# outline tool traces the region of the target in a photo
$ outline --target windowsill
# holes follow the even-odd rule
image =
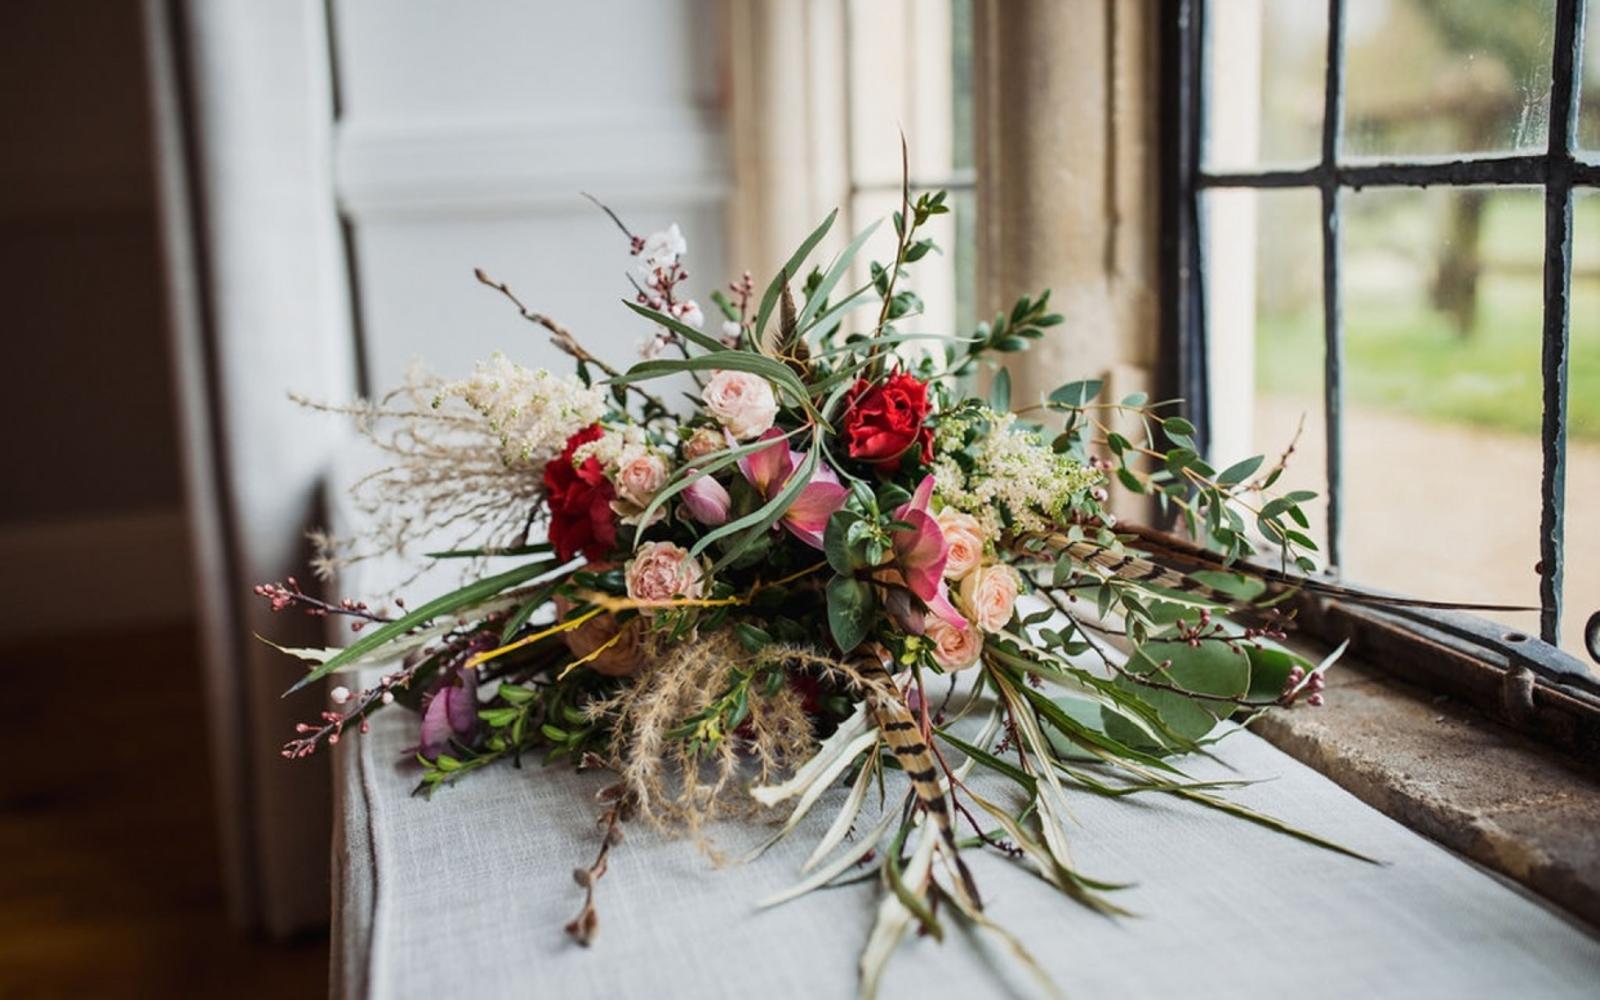
[[[1594,926],[1600,927],[1600,780],[1561,753],[1518,734],[1465,705],[1382,675],[1370,666],[1347,659],[1329,674],[1328,704],[1323,708],[1272,712],[1251,727],[1260,736],[1319,771],[1374,808],[1463,855],[1517,881]]]

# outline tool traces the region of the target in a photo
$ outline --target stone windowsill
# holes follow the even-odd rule
[[[1346,661],[1329,674],[1328,705],[1319,710],[1274,711],[1253,725],[1253,731],[1304,763],[1320,771],[1371,806],[1465,856],[1521,883],[1595,927],[1600,927],[1600,778],[1559,753],[1484,717],[1474,709],[1388,677],[1359,662]]]

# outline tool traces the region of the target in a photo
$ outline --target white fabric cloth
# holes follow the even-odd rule
[[[752,903],[790,885],[845,792],[832,790],[797,833],[753,863],[717,868],[691,845],[631,824],[598,891],[600,934],[590,950],[573,945],[561,930],[582,904],[571,870],[591,862],[598,844],[593,794],[606,779],[562,766],[486,769],[427,799],[411,795],[418,774],[402,752],[414,739],[414,719],[397,710],[378,717],[369,736],[342,744],[344,819],[335,849],[340,874],[334,993],[371,998],[558,997],[833,998],[855,995],[858,957],[874,917],[878,888],[870,881],[817,892],[772,910],[756,911]],[[1184,764],[1197,777],[1274,779],[1231,793],[1235,799],[1387,862],[1382,867],[1352,860],[1228,816],[1163,796],[1113,800],[1074,794],[1071,840],[1079,870],[1101,880],[1139,884],[1112,897],[1140,916],[1113,920],[1084,910],[1016,865],[988,853],[966,852],[992,917],[1018,934],[1070,997],[1144,998],[1551,997],[1600,996],[1600,943],[1541,903],[1371,809],[1325,778],[1248,733],[1222,742],[1219,754],[1237,773],[1207,760]],[[891,999],[1038,994],[1024,974],[993,975],[1014,965],[999,947],[965,935],[948,919],[945,943],[908,936],[889,966],[882,995]],[[734,857],[768,831],[727,825],[718,831],[718,846]]]

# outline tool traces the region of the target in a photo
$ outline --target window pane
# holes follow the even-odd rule
[[[1212,395],[1212,454],[1219,469],[1256,453],[1268,456],[1269,466],[1294,442],[1286,471],[1274,487],[1276,493],[1307,489],[1325,495],[1321,249],[1319,224],[1320,198],[1315,190],[1215,190],[1205,195],[1207,326]],[[1304,506],[1312,524],[1309,533],[1321,547],[1325,542],[1325,498]]]
[[[1252,0],[1226,0],[1206,6],[1207,56],[1205,69],[1208,104],[1205,167],[1216,172],[1256,167],[1305,165],[1320,159],[1327,24],[1326,4]]]
[[[846,7],[848,30],[850,162],[850,197],[841,229],[852,233],[901,209],[902,158],[897,135],[906,135],[913,191],[955,187],[949,198],[950,214],[937,217],[926,226],[925,235],[935,240],[942,252],[926,256],[912,269],[909,287],[923,299],[923,313],[909,328],[945,332],[972,329],[975,231],[971,175],[973,161],[972,100],[971,0],[882,3],[871,0],[852,0]],[[859,286],[868,280],[870,262],[891,259],[896,238],[891,225],[883,224],[855,260],[851,281]],[[859,330],[876,319],[877,311],[864,308],[847,316],[846,325]]]
[[[1364,191],[1347,195],[1344,267],[1346,346],[1345,486],[1345,576],[1353,581],[1436,599],[1537,605],[1541,459],[1540,450],[1543,194],[1528,189],[1458,189]],[[1521,631],[1537,634],[1537,614],[1492,615]]]
[[[1600,0],[1588,0],[1587,4],[1578,135],[1578,147],[1592,154],[1600,151]]]
[[[1484,153],[1537,152],[1546,148],[1555,0],[1348,0],[1345,152],[1355,157]]]
[[[1575,200],[1574,259],[1571,292],[1571,352],[1569,360],[1569,429],[1563,605],[1562,647],[1600,673],[1600,669],[1583,650],[1582,631],[1589,616],[1600,610],[1600,396],[1600,394],[1600,191],[1581,191]]]

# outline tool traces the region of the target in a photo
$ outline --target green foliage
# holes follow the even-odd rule
[[[463,611],[525,581],[548,571],[556,565],[550,560],[536,561],[472,583],[426,603],[395,621],[386,623],[365,633],[357,640],[298,680],[286,693],[297,691],[342,667],[380,649],[387,644],[439,616]]]
[[[836,576],[827,584],[826,593],[828,626],[835,644],[840,650],[847,653],[856,648],[867,636],[875,623],[875,616],[878,610],[876,596],[870,583],[852,577]]]

